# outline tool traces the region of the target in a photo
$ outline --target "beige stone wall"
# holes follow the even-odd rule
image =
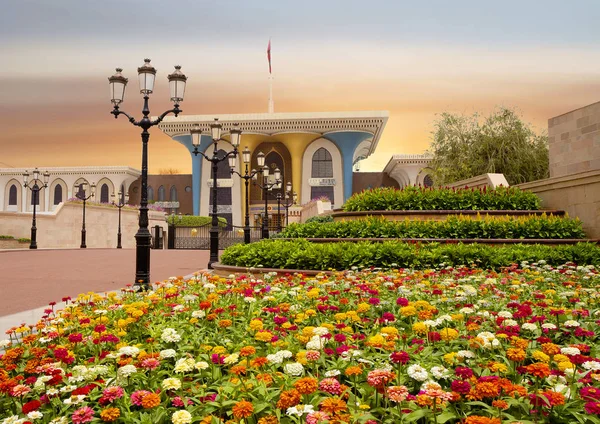
[[[81,240],[82,212],[82,204],[74,203],[62,203],[53,214],[37,214],[37,240],[38,248],[79,248]],[[114,248],[117,244],[118,210],[114,208],[86,205],[86,244],[88,248]],[[26,213],[0,212],[0,234],[10,235],[16,238],[30,237],[32,214]],[[122,241],[122,248],[135,248],[135,237],[138,227],[138,211],[122,209],[121,223]],[[163,212],[150,211],[150,227],[157,225],[163,226],[166,235],[167,226]]]
[[[521,184],[516,186],[524,190],[532,191],[542,199],[542,208],[564,210],[572,217],[578,217],[582,222],[584,230],[589,238],[600,238],[600,169],[596,170],[558,177]]]
[[[548,126],[550,169],[550,178],[594,170],[600,170],[600,102],[598,102],[553,118],[549,119]]]
[[[7,249],[25,249],[29,248],[30,243],[28,242],[19,242],[18,240],[14,239],[0,239],[0,250]]]

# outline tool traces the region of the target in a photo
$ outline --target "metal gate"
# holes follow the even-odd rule
[[[168,235],[168,249],[185,249],[210,250],[210,234],[211,224],[207,224],[202,226],[169,226]],[[230,225],[226,227],[219,227],[219,251],[235,244],[244,243],[244,227]],[[250,239],[252,243],[261,239],[261,227],[250,227]],[[277,228],[269,228],[270,234],[274,234]]]

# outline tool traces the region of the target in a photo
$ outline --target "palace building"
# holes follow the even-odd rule
[[[388,113],[384,111],[361,111],[353,112],[267,113],[218,115],[181,115],[177,117],[167,117],[159,126],[162,131],[189,149],[192,166],[192,206],[194,215],[208,216],[210,210],[211,164],[200,155],[194,155],[190,130],[199,126],[203,132],[199,150],[209,156],[213,155],[213,144],[210,135],[210,126],[216,118],[223,127],[223,138],[228,139],[228,131],[236,124],[242,131],[239,153],[247,147],[251,152],[250,170],[258,168],[257,156],[260,151],[265,155],[265,165],[269,167],[271,178],[275,168],[280,168],[282,183],[281,193],[283,198],[286,183],[292,182],[292,191],[298,194],[298,204],[304,204],[315,198],[326,196],[331,200],[334,207],[340,207],[353,192],[353,164],[373,153],[386,125]],[[234,225],[242,225],[244,215],[245,195],[243,180],[236,175],[231,176],[228,161],[221,161],[218,170],[218,214]],[[264,208],[263,192],[251,184],[250,195],[250,213],[256,220]],[[220,141],[217,148],[222,155],[234,148],[226,141]],[[272,190],[268,202],[272,214],[277,190]],[[237,171],[243,174],[246,168],[239,154],[237,162]]]

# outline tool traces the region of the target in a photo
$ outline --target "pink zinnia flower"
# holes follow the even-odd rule
[[[17,397],[19,397],[24,395],[30,392],[31,390],[28,386],[21,384],[14,386],[12,390],[12,396]]]
[[[102,398],[105,402],[110,403],[117,399],[118,399],[124,396],[124,391],[122,387],[118,386],[112,386],[104,389],[102,393]]]
[[[600,402],[589,402],[584,405],[584,407],[585,411],[589,414],[591,414],[600,415]]]
[[[407,387],[403,386],[390,386],[389,388],[388,386],[386,393],[390,400],[397,403],[405,401],[407,398],[409,393]]]
[[[324,378],[319,384],[319,390],[332,394],[337,395],[341,394],[341,387],[339,382],[334,378]]]
[[[367,380],[368,384],[374,387],[379,388],[384,386],[388,383],[395,378],[395,373],[382,369],[376,369],[368,373]]]
[[[133,392],[131,395],[131,403],[134,405],[138,406],[142,406],[142,401],[143,397],[150,393],[152,393],[151,392],[144,390],[140,390]]]
[[[94,410],[87,406],[82,407],[73,412],[72,419],[73,424],[82,424],[87,423],[93,420],[94,416]]]
[[[146,369],[153,370],[157,368],[160,364],[159,360],[155,358],[145,358],[141,363],[142,367]]]
[[[316,411],[311,413],[306,416],[306,424],[316,424],[326,422],[330,419],[330,415],[322,411]]]
[[[306,352],[306,359],[310,361],[317,361],[320,357],[320,351],[310,350]]]
[[[398,351],[391,354],[390,353],[390,358],[391,362],[399,364],[403,364],[403,365],[409,362],[410,357],[408,353],[404,351]]]

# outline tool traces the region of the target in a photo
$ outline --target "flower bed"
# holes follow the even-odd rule
[[[479,424],[550,422],[600,422],[600,363],[597,336],[599,274],[591,267],[562,266],[555,268],[539,263],[496,272],[467,268],[415,271],[404,269],[380,270],[312,277],[268,275],[263,281],[241,276],[234,280],[205,275],[189,281],[173,278],[147,294],[82,295],[61,312],[49,308],[35,335],[25,326],[10,333],[12,341],[0,341],[5,351],[0,360],[0,417],[3,423],[74,423],[101,422],[190,424],[230,422],[259,424],[290,423],[367,423],[426,422]],[[18,333],[23,342],[13,341]]]
[[[347,212],[352,211],[418,210],[540,210],[540,200],[534,193],[523,191],[517,188],[498,187],[494,189],[484,188],[471,189],[467,188],[462,189],[446,188],[429,188],[409,186],[401,189],[397,189],[388,187],[371,189],[352,195],[343,206],[343,210]]]
[[[495,269],[528,260],[544,260],[553,265],[558,265],[569,261],[582,265],[591,265],[600,266],[600,247],[593,243],[580,243],[573,245],[505,245],[492,246],[481,244],[471,244],[455,243],[450,244],[428,243],[405,243],[401,241],[312,243],[303,239],[288,240],[265,240],[249,244],[240,244],[229,247],[223,253],[220,260],[222,264],[242,267],[259,267],[285,269],[316,270],[342,270],[354,267],[386,267],[395,266],[424,268],[438,266],[442,263],[454,266],[476,264],[482,267]]]
[[[581,220],[545,215],[538,216],[513,218],[508,216],[492,217],[485,219],[476,219],[466,216],[451,216],[442,221],[431,220],[419,221],[410,220],[398,221],[389,221],[381,217],[370,217],[360,220],[328,222],[292,223],[274,237],[279,238],[454,238],[458,239],[469,238],[512,239],[516,238],[537,239],[554,239],[585,238]]]

